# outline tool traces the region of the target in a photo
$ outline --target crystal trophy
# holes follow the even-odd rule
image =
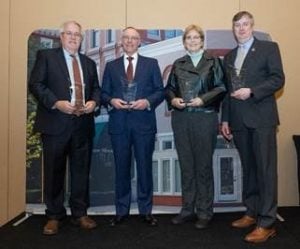
[[[138,83],[132,80],[131,81],[125,78],[122,78],[121,80],[122,84],[122,88],[123,100],[127,102],[127,105],[131,104],[129,103],[136,100],[137,84]]]
[[[191,102],[192,99],[197,97],[198,96],[199,88],[201,85],[199,81],[200,79],[197,77],[196,79],[186,80],[180,80],[179,85],[179,87],[182,99],[183,99],[184,103],[188,103]]]
[[[245,81],[246,71],[247,70],[243,69],[232,68],[230,71],[230,79],[232,91],[233,92],[241,88],[244,88],[245,86]]]
[[[75,83],[76,84],[69,86],[71,98],[71,103],[74,107],[75,105],[77,109],[83,109],[85,106],[85,97],[84,93],[85,85],[83,82],[82,85],[78,85],[82,83]]]
[[[84,91],[85,84],[79,83],[75,83],[75,105],[77,109],[77,110],[81,110],[84,109],[85,106]]]

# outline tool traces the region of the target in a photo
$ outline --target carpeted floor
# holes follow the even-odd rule
[[[112,216],[92,216],[97,221],[98,226],[95,230],[89,231],[85,231],[73,226],[66,220],[60,230],[58,235],[52,236],[46,236],[42,235],[42,229],[46,220],[45,216],[35,215],[26,220],[17,226],[14,226],[10,223],[0,228],[0,249],[108,249],[199,249],[236,249],[253,248],[276,249],[300,249],[300,207],[292,207],[288,208],[280,208],[279,213],[286,221],[276,223],[278,235],[263,244],[255,245],[244,242],[243,237],[251,230],[247,229],[240,230],[231,228],[229,224],[232,220],[240,217],[241,213],[216,213],[209,229],[201,230],[196,230],[191,222],[177,227],[171,224],[170,219],[175,215],[164,214],[155,216],[159,221],[158,227],[149,227],[140,221],[138,216],[132,216],[128,222],[117,227],[109,227],[109,221]]]

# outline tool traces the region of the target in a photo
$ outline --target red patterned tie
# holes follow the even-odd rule
[[[127,79],[129,82],[133,80],[133,65],[132,60],[135,58],[131,57],[127,57],[127,59],[129,62],[127,69],[126,75],[127,73]]]
[[[81,110],[82,113],[82,109],[84,106],[83,99],[83,95],[82,82],[80,73],[79,66],[78,62],[75,56],[76,55],[71,55],[72,59],[73,72],[75,84],[75,106],[78,112]],[[78,113],[74,113],[77,114],[79,114]]]

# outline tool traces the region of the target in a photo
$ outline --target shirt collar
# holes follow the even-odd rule
[[[133,60],[136,61],[137,61],[138,53],[137,52],[135,53],[134,54],[130,56],[125,53],[124,54],[124,60],[127,60],[127,57],[133,57]]]
[[[248,51],[251,46],[252,45],[254,41],[254,37],[252,36],[249,40],[243,43],[240,43],[237,45],[242,46],[244,46],[242,47]]]
[[[63,47],[63,51],[65,58],[72,58],[71,55],[74,55],[72,54],[65,49]],[[76,58],[80,57],[79,56],[78,52],[74,54]]]

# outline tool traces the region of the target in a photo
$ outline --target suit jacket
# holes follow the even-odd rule
[[[267,127],[279,125],[279,120],[277,106],[275,96],[275,92],[283,87],[285,78],[282,66],[281,57],[277,43],[266,41],[261,41],[254,38],[254,41],[247,54],[243,63],[241,70],[245,73],[244,76],[245,87],[249,87],[252,92],[251,97],[246,100],[238,100],[230,97],[231,88],[230,73],[232,71],[237,52],[237,47],[228,53],[224,59],[224,66],[226,73],[228,92],[224,100],[222,108],[222,121],[228,121],[232,130],[238,130],[245,126],[249,128]]]
[[[55,102],[59,100],[71,100],[71,93],[70,89],[71,83],[69,74],[62,48],[57,48],[38,51],[36,60],[29,82],[29,89],[38,101],[37,113],[35,125],[35,130],[42,133],[52,135],[57,135],[65,131],[74,116],[63,113],[57,109],[53,109]],[[90,59],[85,55],[79,54],[80,61],[83,73],[83,81],[85,84],[85,101],[94,100],[99,106],[100,102],[100,89],[95,62]],[[80,116],[82,130],[92,136],[94,133],[94,113],[86,114]]]
[[[109,132],[112,134],[121,134],[126,126],[127,122],[129,122],[136,132],[143,133],[155,133],[157,130],[156,124],[155,109],[164,99],[164,91],[162,79],[158,63],[156,59],[146,57],[138,55],[137,65],[136,66],[135,75],[133,80],[137,83],[136,100],[146,98],[150,104],[150,108],[145,110],[134,110],[130,111],[124,110],[118,110],[114,108],[110,109],[109,113],[110,117],[109,122]],[[102,86],[101,98],[104,105],[109,106],[112,98],[118,98],[123,99],[122,85],[126,76],[123,60],[123,56],[113,61],[107,63],[104,72]]]

